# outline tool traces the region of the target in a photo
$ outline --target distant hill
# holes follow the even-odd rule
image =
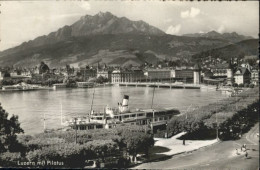
[[[214,58],[218,57],[227,61],[231,59],[232,57],[243,58],[245,57],[243,56],[250,56],[255,55],[253,56],[258,56],[259,39],[251,39],[250,40],[246,40],[233,44],[229,45],[219,48],[209,50],[201,52],[192,56],[192,59],[197,61],[199,60],[203,60],[203,58],[206,58],[210,56]]]
[[[189,34],[185,34],[182,36],[195,37],[203,37],[207,38],[222,39],[227,40],[234,43],[242,41],[242,40],[253,39],[253,37],[248,36],[240,35],[235,32],[229,33],[224,33],[222,34],[215,31],[211,31],[207,33],[199,33]]]
[[[146,62],[151,63],[156,63],[160,60],[166,59],[173,60],[179,58],[183,58],[189,60],[191,56],[201,52],[228,45],[233,43],[230,39],[220,38],[217,36],[204,37],[206,36],[179,36],[169,35],[157,28],[148,24],[143,21],[132,21],[124,17],[119,18],[108,12],[104,13],[99,13],[93,16],[87,15],[82,17],[72,25],[63,27],[54,32],[23,43],[16,47],[0,52],[0,66],[34,66],[43,61],[51,67],[57,67],[69,64],[76,66],[92,65],[98,62],[110,65],[116,65],[125,66],[129,64],[136,65],[140,65]]]
[[[75,37],[52,44],[44,45],[36,47],[32,47],[12,53],[6,54],[0,58],[0,65],[29,66],[35,65],[43,61],[52,67],[55,66],[61,66],[67,64],[72,64],[82,66],[88,64],[94,64],[98,62],[109,64],[113,64],[118,63],[119,60],[127,62],[125,58],[134,60],[140,63],[148,62],[149,63],[156,63],[156,61],[164,59],[183,58],[187,58],[203,50],[207,50],[224,45],[228,44],[230,43],[223,40],[218,40],[202,38],[184,37],[169,35],[158,36],[126,34],[115,35],[109,34],[111,35],[100,35],[79,37]]]

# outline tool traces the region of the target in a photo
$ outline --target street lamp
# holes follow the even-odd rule
[[[77,121],[76,123],[77,119],[78,118],[74,118],[75,132],[75,142],[77,145]]]
[[[165,138],[168,138],[168,132],[167,125],[167,121],[166,123],[165,126],[166,124],[166,129]]]

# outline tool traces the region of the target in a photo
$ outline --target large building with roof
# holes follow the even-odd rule
[[[259,68],[257,67],[253,67],[251,71],[251,83],[255,85],[259,85]]]
[[[240,84],[250,84],[251,77],[251,73],[250,72],[247,68],[243,67],[239,67],[239,69],[238,67],[234,75],[235,83]]]
[[[229,63],[220,63],[211,68],[211,71],[213,75],[213,78],[219,78],[223,79],[223,77],[226,81],[227,86],[228,85],[232,85],[234,82],[234,74],[233,76],[234,69],[233,64],[232,66],[231,62],[227,62]]]
[[[140,82],[145,81],[145,77],[143,71],[139,69],[134,69],[132,70],[114,70],[111,74],[111,82],[114,83],[131,82]]]
[[[222,63],[218,64],[214,66],[211,68],[211,72],[212,72],[214,77],[227,77],[228,72],[229,71],[227,70],[232,68],[230,64],[231,63]]]

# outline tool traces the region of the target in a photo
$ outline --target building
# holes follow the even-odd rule
[[[4,77],[4,73],[0,71],[0,81],[3,80]]]
[[[211,72],[212,72],[214,77],[227,77],[227,70],[230,69],[230,64],[228,63],[222,63],[218,64],[214,66],[211,68]]]
[[[192,69],[183,69],[179,70],[175,70],[175,80],[179,81],[183,81],[185,83],[191,83],[195,80],[193,80],[194,74],[194,70]]]
[[[251,73],[252,67],[248,62],[247,63],[243,63],[242,62],[241,67],[247,68]]]
[[[111,74],[111,82],[113,83],[130,82],[140,82],[145,81],[145,77],[143,71],[139,69],[138,70],[134,69],[135,70],[114,70]]]
[[[97,77],[97,70],[92,68],[80,68],[80,70],[79,71],[82,76],[84,81],[86,81],[90,78],[94,78]]]
[[[234,80],[233,73],[233,69],[231,63],[229,63],[227,70],[227,79],[226,83],[227,85],[231,85],[232,87]]]
[[[248,69],[243,67],[239,67],[236,71],[234,75],[235,83],[240,84],[250,84],[251,76],[251,74]]]
[[[213,77],[211,78],[216,79],[223,79],[223,78],[227,81],[225,81],[227,85],[232,85],[234,81],[234,77],[233,74],[234,68],[232,64],[230,63],[232,62],[227,62],[229,63],[220,63],[216,65],[211,68],[211,72],[213,73]]]
[[[149,69],[147,70],[146,70],[144,74],[146,77],[147,81],[157,81],[170,80],[172,74],[170,69]]]
[[[251,71],[251,84],[258,85],[259,85],[259,72],[258,67],[253,67]]]
[[[201,69],[199,65],[197,64],[196,63],[194,67],[193,71],[194,69],[193,76],[194,74],[193,78],[194,82],[192,83],[196,84],[200,84],[201,82]]]
[[[101,76],[102,77],[107,78],[110,83],[111,81],[111,77],[112,71],[108,70],[98,70],[97,73],[97,78]]]
[[[209,70],[205,70],[202,74],[203,78],[212,78],[213,77],[213,73]]]

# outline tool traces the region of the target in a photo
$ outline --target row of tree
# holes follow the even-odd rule
[[[248,129],[255,121],[251,121],[252,119],[259,120],[255,119],[259,109],[254,106],[259,102],[258,89],[254,88],[241,93],[236,96],[225,99],[221,101],[204,106],[196,110],[188,112],[187,113],[177,117],[173,117],[168,124],[167,128],[169,135],[174,135],[186,130],[187,134],[183,138],[197,139],[201,139],[210,138],[216,137],[217,129],[218,128],[219,137],[224,140],[233,138],[230,136],[226,136],[226,129],[224,128],[226,124],[230,124],[230,128],[229,126],[228,129],[232,129],[234,120],[240,124],[244,124],[244,128]],[[239,136],[235,130],[230,130],[232,132],[227,134],[236,134],[232,137]],[[242,119],[246,120],[248,121],[240,123]],[[237,121],[237,117],[242,118],[238,120]],[[244,113],[249,113],[245,116]]]
[[[17,141],[17,134],[23,132],[18,121],[18,117],[14,116],[8,119],[8,114],[1,108],[0,116],[1,122],[5,123],[0,125],[1,132],[0,145],[0,164],[5,167],[19,167],[17,161],[35,162],[48,161],[57,161],[63,164],[61,167],[83,168],[88,160],[95,160],[100,168],[102,163],[110,163],[110,166],[115,167],[126,167],[131,162],[136,160],[136,155],[139,153],[148,154],[149,148],[154,145],[154,140],[150,130],[139,126],[126,126],[120,125],[112,129],[100,129],[85,131],[78,131],[77,136],[77,141],[75,144],[75,133],[73,130],[69,131],[56,131],[37,134],[33,136],[29,135],[19,135]],[[48,165],[37,165],[34,167],[53,167],[53,165]],[[112,164],[111,159],[117,159]]]

